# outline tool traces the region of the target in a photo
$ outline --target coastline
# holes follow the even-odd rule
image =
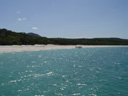
[[[83,48],[87,48],[98,47],[127,47],[127,45],[55,45],[49,44],[47,45],[8,45],[0,46],[0,53],[5,53],[16,52],[31,51],[36,51],[45,50],[49,50],[64,49],[73,49],[77,47],[75,46],[79,46]]]

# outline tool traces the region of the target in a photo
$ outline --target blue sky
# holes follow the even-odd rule
[[[112,37],[127,38],[128,40],[128,0],[0,0],[0,28],[4,28],[15,31],[16,32],[32,32],[42,35],[40,36],[52,37],[73,38],[87,38],[108,37]]]

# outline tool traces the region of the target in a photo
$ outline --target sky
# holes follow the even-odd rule
[[[0,0],[0,29],[4,28],[17,32],[27,32],[25,33],[33,32],[46,37],[50,37],[73,38],[105,38],[114,37],[128,39],[128,0]]]

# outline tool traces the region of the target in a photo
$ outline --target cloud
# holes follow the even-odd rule
[[[36,30],[40,28],[34,27],[31,28],[34,30]]]
[[[17,20],[19,21],[23,21],[27,19],[25,18],[18,18]]]
[[[17,11],[17,14],[20,14],[21,12],[22,11]]]

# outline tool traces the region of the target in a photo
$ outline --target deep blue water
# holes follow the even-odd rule
[[[128,47],[105,47],[103,48],[90,48],[76,49],[54,50],[41,51],[31,52],[25,52],[5,53],[1,53],[0,56],[0,96],[128,96]]]

